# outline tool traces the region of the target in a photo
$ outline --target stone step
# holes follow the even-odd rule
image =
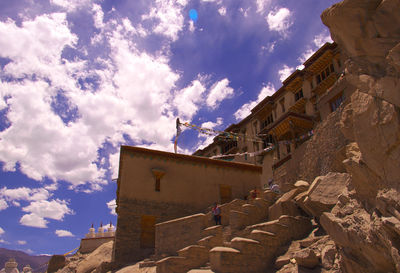
[[[159,273],[172,273],[170,272],[179,273],[185,273],[192,268],[188,264],[187,258],[183,257],[172,256],[163,259],[156,262],[156,267],[157,265],[156,272]]]
[[[279,237],[275,236],[277,235],[273,233],[260,230],[253,230],[249,236],[249,238],[260,242],[261,245],[268,249],[273,248],[277,248],[280,244],[281,243]]]
[[[223,227],[220,225],[216,225],[207,228],[202,231],[202,236],[205,237],[212,235],[221,235],[222,237]]]
[[[209,250],[214,247],[218,246],[222,246],[223,245],[223,241],[221,236],[217,236],[211,235],[201,239],[198,241],[197,242],[198,245],[206,247]]]
[[[246,255],[249,254],[255,257],[257,256],[261,256],[265,251],[263,247],[261,246],[260,242],[252,239],[244,238],[240,237],[236,237],[231,240],[231,244],[232,248],[239,250],[242,254]]]
[[[247,213],[240,211],[235,210],[231,210],[230,213],[230,226],[232,230],[240,230],[244,228],[248,225],[249,220],[249,216]]]
[[[188,273],[216,273],[210,269],[193,269],[187,272]]]
[[[204,262],[200,263],[202,264],[208,261],[208,255],[209,249],[208,249],[204,246],[196,245],[193,245],[186,247],[178,251],[178,256],[181,257],[192,258],[204,261]]]

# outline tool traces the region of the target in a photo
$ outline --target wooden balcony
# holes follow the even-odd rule
[[[295,104],[290,107],[289,110],[290,111],[294,112],[301,113],[304,108],[305,105],[307,101],[307,99],[303,97],[301,98],[295,102]]]
[[[320,96],[326,92],[337,80],[338,79],[338,75],[336,73],[332,73],[316,87],[312,90],[313,93],[319,96]]]

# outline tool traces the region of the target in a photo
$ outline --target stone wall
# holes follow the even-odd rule
[[[78,251],[81,253],[89,253],[93,251],[101,245],[110,241],[114,241],[114,237],[103,237],[101,238],[85,238],[81,239],[81,242],[80,247]]]
[[[113,255],[113,259],[116,263],[125,264],[141,260],[154,253],[154,248],[141,248],[140,244],[141,228],[140,229],[142,215],[152,215],[156,216],[156,223],[160,223],[166,221],[192,214],[197,212],[194,207],[176,205],[163,202],[158,202],[144,201],[128,199],[119,199],[118,220]]]
[[[197,214],[157,224],[156,227],[156,233],[155,254],[158,256],[165,254],[167,256],[175,255],[178,250],[189,245],[195,244],[201,238],[202,230],[206,227],[206,223],[205,214]]]

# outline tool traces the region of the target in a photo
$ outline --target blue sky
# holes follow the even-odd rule
[[[0,4],[0,247],[22,250],[34,254],[62,254],[76,247],[93,222],[97,228],[101,221],[117,223],[113,208],[116,186],[112,179],[117,177],[120,144],[134,145],[172,152],[176,117],[208,128],[223,129],[245,117],[256,104],[281,86],[281,82],[325,42],[330,40],[329,33],[320,20],[320,13],[335,2],[330,0],[281,0],[156,0],[152,1],[104,0],[100,1],[82,0],[4,0]],[[188,154],[210,143],[211,139],[186,129],[179,139],[179,152]],[[199,15],[197,21],[192,21],[189,16],[190,9],[195,9]]]

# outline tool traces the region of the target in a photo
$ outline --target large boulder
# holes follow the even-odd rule
[[[307,193],[307,197],[305,198],[303,203],[306,208],[307,212],[311,213],[314,217],[320,217],[323,212],[330,211],[338,201],[338,196],[342,193],[346,186],[350,181],[350,175],[346,173],[329,173],[325,176],[320,176],[316,178],[311,185]]]
[[[113,241],[110,241],[100,246],[83,260],[78,265],[76,269],[76,273],[86,273],[91,272],[97,268],[98,267],[100,267],[103,262],[110,262],[112,258]]]
[[[60,269],[64,267],[66,264],[66,259],[64,255],[53,255],[49,261],[47,272],[50,273],[56,272]]]
[[[275,204],[269,207],[269,211],[268,216],[270,221],[274,220],[279,219],[279,217],[283,215],[296,216],[301,215],[301,213],[293,199],[298,194],[299,190],[299,189],[295,188],[281,196],[275,203]]]

